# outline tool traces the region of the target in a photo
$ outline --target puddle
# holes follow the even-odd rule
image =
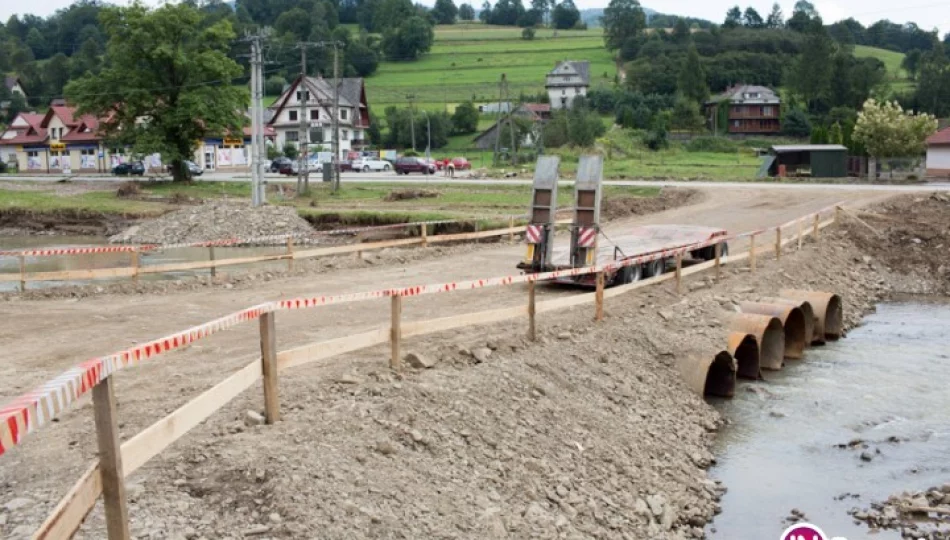
[[[796,508],[828,535],[853,539],[873,537],[880,540],[900,539],[899,531],[883,531],[870,537],[867,526],[854,524],[847,511],[907,490],[920,490],[950,481],[950,341],[950,302],[914,302],[884,303],[845,339],[807,350],[805,361],[793,362],[779,373],[767,373],[768,382],[741,384],[734,399],[714,404],[732,423],[721,431],[714,449],[718,463],[709,473],[729,487],[721,502],[722,512],[706,529],[708,539],[777,539],[789,523],[784,520]],[[859,438],[869,447],[837,448]],[[867,450],[872,460],[863,462],[861,454]]]
[[[130,253],[100,253],[102,254],[38,257],[27,257],[25,268],[27,272],[44,272],[97,269],[132,266]],[[0,249],[7,250],[30,249],[49,249],[109,245],[106,237],[74,236],[9,236],[0,238]],[[142,253],[140,260],[142,266],[209,260],[209,250],[205,248],[183,248]],[[286,246],[265,246],[261,247],[215,247],[215,259],[222,259],[286,253]],[[240,269],[253,268],[257,271],[284,269],[287,264],[285,260],[245,265],[231,265],[219,268],[218,272],[232,272]],[[158,274],[143,274],[139,279],[146,280],[178,279],[183,276],[210,275],[210,270],[192,270],[183,272],[173,272]],[[32,281],[27,284],[28,289],[39,289],[58,286],[108,282],[113,280],[100,279],[92,281]],[[0,273],[19,273],[19,263],[15,257],[0,257]],[[0,292],[19,290],[19,282],[0,282]],[[129,281],[129,278],[118,278],[119,281]]]

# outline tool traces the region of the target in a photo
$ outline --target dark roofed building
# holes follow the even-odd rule
[[[575,96],[585,96],[590,85],[590,61],[561,61],[556,64],[553,70],[547,74],[545,87],[548,93],[551,109],[571,108]]]
[[[767,87],[755,85],[739,85],[728,89],[724,92],[709,99],[705,104],[706,113],[710,127],[714,129],[723,130],[722,122],[726,121],[728,126],[724,131],[733,134],[777,134],[781,132],[781,100],[775,92]],[[727,108],[725,113],[720,113],[723,107]]]

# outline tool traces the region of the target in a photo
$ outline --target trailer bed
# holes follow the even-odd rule
[[[725,230],[711,227],[680,225],[651,225],[632,228],[629,233],[619,236],[609,235],[609,240],[602,234],[598,240],[598,247],[595,264],[599,265],[608,263],[615,260],[636,255],[648,254],[708,241],[727,234]],[[569,248],[555,250],[553,257],[554,265],[559,268],[565,268],[570,267],[570,255]]]

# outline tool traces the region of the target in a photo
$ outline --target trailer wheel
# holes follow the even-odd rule
[[[622,268],[618,273],[618,284],[627,284],[639,281],[642,277],[642,267],[639,265],[630,265]]]
[[[649,262],[644,265],[644,273],[645,277],[649,278],[653,277],[658,276],[664,273],[665,269],[665,261],[662,259]]]

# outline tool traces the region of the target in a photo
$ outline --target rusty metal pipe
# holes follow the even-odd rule
[[[739,306],[742,312],[773,316],[781,321],[784,329],[785,341],[784,357],[790,359],[802,359],[806,343],[805,328],[805,318],[801,308],[784,304],[774,304],[758,302],[740,302]]]
[[[816,319],[816,328],[812,343],[822,343],[826,340],[838,340],[843,334],[843,310],[841,298],[837,294],[826,292],[788,289],[780,290],[780,296],[799,300],[807,300],[813,307]]]
[[[731,331],[752,334],[756,339],[759,346],[760,369],[777,370],[782,369],[785,353],[785,338],[784,329],[780,320],[773,316],[748,313],[738,313],[733,318],[731,324]]]
[[[805,340],[806,346],[812,343],[814,339],[816,320],[811,303],[805,300],[775,297],[762,298],[760,302],[774,304],[784,304],[798,307],[802,312],[805,322]]]
[[[678,361],[678,368],[687,386],[696,393],[703,396],[732,397],[735,391],[736,381],[736,367],[735,360],[729,352],[724,350],[712,355],[683,355]]]
[[[741,332],[731,332],[728,338],[728,345],[727,349],[733,356],[737,364],[737,376],[746,379],[756,380],[761,379],[759,347],[755,335]]]

